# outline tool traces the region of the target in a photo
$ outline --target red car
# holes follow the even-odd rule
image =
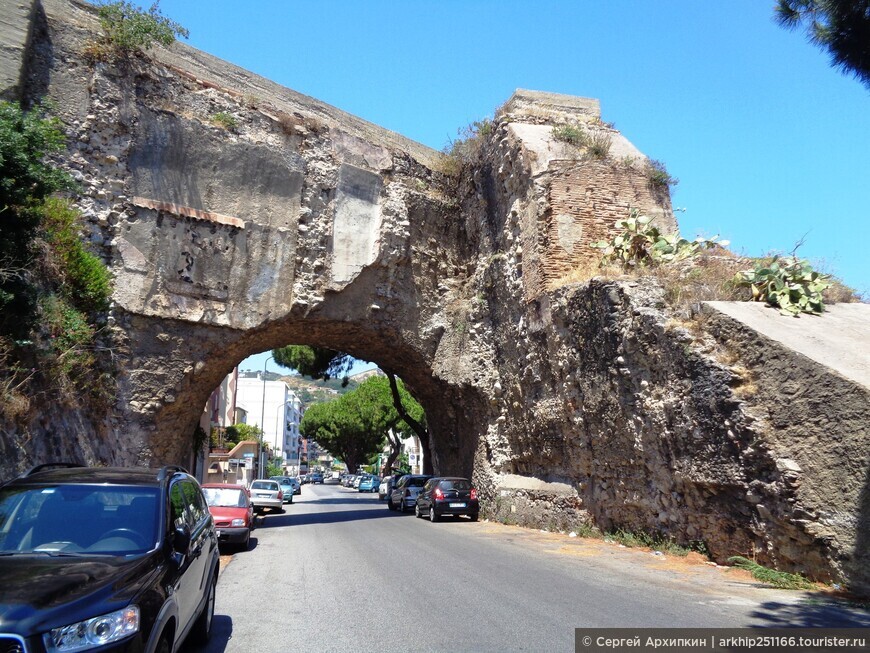
[[[226,484],[203,484],[202,490],[214,521],[220,545],[231,544],[236,546],[241,550],[248,550],[250,534],[254,527],[254,511],[248,491],[244,486]]]

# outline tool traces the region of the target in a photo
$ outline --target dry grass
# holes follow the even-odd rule
[[[22,370],[15,364],[12,352],[13,348],[11,342],[7,339],[0,336],[0,414],[5,419],[11,421],[18,421],[29,413],[31,406],[30,398],[25,393],[29,380],[33,375],[33,371]]]

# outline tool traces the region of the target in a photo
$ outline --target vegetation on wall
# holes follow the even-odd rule
[[[80,398],[83,391],[93,399],[108,400],[109,377],[97,353],[98,320],[107,308],[111,289],[109,272],[99,257],[88,251],[80,235],[84,219],[68,200],[53,194],[74,189],[72,177],[49,162],[48,157],[64,148],[64,136],[59,120],[48,116],[43,106],[26,113],[14,103],[0,103],[0,391],[0,411],[8,418],[18,419],[26,416],[33,383],[47,384],[69,399]]]
[[[104,2],[96,7],[103,34],[102,38],[89,44],[86,55],[94,61],[105,61],[140,53],[157,45],[169,46],[179,37],[187,38],[189,34],[188,30],[176,22],[162,15],[159,6],[159,0],[153,3],[147,11],[126,0],[118,0],[110,2]]]
[[[730,243],[717,237],[688,240],[677,234],[662,234],[650,218],[633,209],[627,218],[615,222],[616,233],[609,240],[596,242],[591,245],[604,253],[599,263],[599,271],[652,275],[663,285],[670,304],[679,309],[703,301],[743,301],[748,300],[763,301],[789,315],[798,315],[802,313],[821,314],[824,302],[855,301],[854,292],[829,275],[816,271],[809,262],[793,255],[783,257],[778,255],[752,259],[737,256],[724,248]],[[753,269],[739,270],[748,263]]]
[[[795,256],[781,257],[775,256],[768,261],[762,260],[756,261],[752,269],[739,272],[735,280],[738,285],[751,287],[753,300],[765,302],[774,307],[778,307],[783,314],[797,316],[802,313],[819,314],[823,313],[823,292],[831,286],[830,277],[816,271],[808,261],[799,259]]]
[[[716,236],[709,238],[700,238],[690,241],[682,237],[679,233],[667,234],[662,233],[649,216],[641,215],[637,209],[632,209],[628,218],[617,220],[614,226],[619,232],[609,241],[599,241],[592,244],[592,247],[603,250],[602,264],[614,262],[626,268],[654,266],[679,261],[693,257],[701,250],[728,246],[728,241],[718,241]]]

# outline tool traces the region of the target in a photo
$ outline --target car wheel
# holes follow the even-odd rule
[[[249,549],[250,543],[250,531],[249,529],[244,540],[240,547],[242,551],[246,551]]]
[[[154,653],[171,653],[171,648],[169,640],[167,634],[163,633],[155,649]]]
[[[208,593],[205,605],[202,612],[197,619],[192,628],[191,635],[194,642],[201,645],[206,643],[210,637],[215,605],[216,583],[217,579],[215,574],[209,582]]]
[[[470,520],[474,522],[478,521],[479,516],[478,513],[474,513],[469,515]]]
[[[415,517],[417,518],[421,518],[422,515],[420,509],[419,505],[415,505]]]
[[[399,501],[398,509],[400,513],[405,513],[406,511],[405,500],[403,499]]]
[[[434,507],[435,506],[430,506],[429,511],[429,518],[432,523],[438,522],[438,518],[435,512]]]
[[[394,511],[396,508],[390,496],[387,501],[387,506],[389,510]]]

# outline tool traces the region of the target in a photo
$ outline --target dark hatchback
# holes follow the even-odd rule
[[[29,653],[100,650],[169,653],[176,650],[188,635],[202,644],[209,638],[212,621],[219,560],[216,532],[198,481],[176,466],[158,469],[90,468],[71,465],[45,465],[0,487],[0,652]]]
[[[428,480],[417,497],[415,511],[417,517],[427,516],[433,523],[444,516],[468,515],[472,521],[477,521],[479,514],[479,503],[476,490],[468,479],[456,477],[435,477]]]

